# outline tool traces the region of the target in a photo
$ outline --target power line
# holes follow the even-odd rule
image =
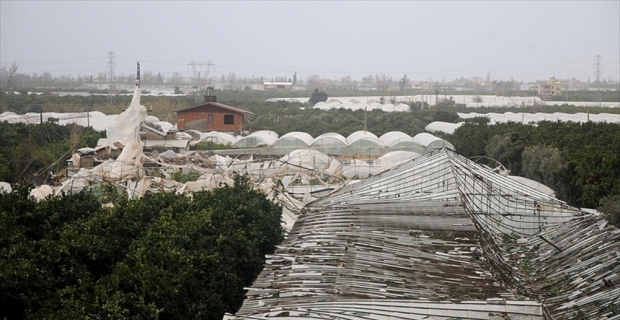
[[[594,65],[595,69],[595,73],[596,83],[600,83],[601,81],[602,75],[602,71],[601,69],[603,68],[602,59],[603,59],[601,55],[596,55],[595,57],[595,61]]]
[[[83,59],[71,59],[53,60],[49,60],[29,61],[16,61],[14,62],[22,64],[25,63],[45,63],[64,62],[68,62],[85,61],[89,61],[102,60],[106,58],[85,58]],[[0,63],[12,63],[15,61],[5,62],[7,61],[0,61]]]
[[[188,62],[188,67],[191,66],[194,76],[194,84],[196,87],[195,93],[197,102],[201,101],[200,100],[200,96],[203,90],[206,89],[206,84],[207,80],[210,70],[210,68],[216,66],[210,60],[206,62],[197,62],[193,60],[189,64]]]
[[[115,54],[113,51],[109,51],[108,54],[107,72],[108,94],[107,96],[108,104],[113,105],[114,103],[114,95],[116,94],[115,79],[115,71],[116,63],[114,62]]]

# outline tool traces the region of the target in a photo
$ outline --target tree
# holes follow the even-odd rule
[[[401,91],[403,91],[407,89],[409,84],[409,79],[408,79],[406,74],[405,73],[404,77],[399,80],[399,87]]]
[[[182,78],[178,71],[177,73],[176,70],[174,73],[173,71],[172,77],[171,77],[169,82],[174,85],[178,86],[182,84]]]
[[[234,71],[230,71],[227,80],[228,84],[228,88],[229,90],[233,90],[236,89],[237,83],[237,79],[236,74]]]
[[[0,66],[0,75],[2,78],[6,78],[8,83],[8,93],[11,94],[13,93],[13,81],[19,66],[15,61],[9,68],[8,65],[2,66]]]
[[[309,90],[314,87],[316,88],[322,86],[322,83],[320,75],[316,74],[309,75],[306,81],[306,89],[310,89]]]
[[[323,102],[327,101],[328,97],[327,93],[321,91],[320,92],[318,88],[314,90],[308,102],[312,105],[314,105],[317,103],[322,101]]]
[[[522,170],[525,177],[539,182],[553,189],[556,189],[556,181],[555,177],[558,171],[562,166],[562,160],[560,151],[556,148],[538,144],[539,145],[527,146],[525,147],[522,154]]]
[[[440,121],[444,122],[455,123],[459,119],[459,115],[455,112],[451,111],[447,111],[439,110],[434,114],[433,119],[435,121]]]
[[[601,199],[597,210],[601,212],[605,215],[606,219],[608,220],[617,227],[620,228],[620,195],[610,195]]]
[[[40,203],[28,196],[30,188],[21,186],[9,194],[0,194],[0,307],[0,319],[123,319],[221,319],[225,312],[235,313],[243,302],[245,290],[262,269],[265,255],[272,252],[283,237],[280,221],[282,208],[251,187],[248,176],[236,176],[234,185],[197,193],[190,197],[173,193],[146,194],[140,199],[129,201],[123,192],[120,196],[112,186],[100,185],[98,189],[65,196],[51,196]],[[114,203],[112,208],[103,208],[101,203]]]
[[[292,84],[294,87],[297,83],[297,73],[296,70],[292,79]]]

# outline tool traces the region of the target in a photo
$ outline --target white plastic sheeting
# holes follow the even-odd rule
[[[357,131],[350,134],[346,139],[348,146],[352,147],[363,148],[382,148],[386,145],[374,134],[368,131]]]
[[[315,138],[311,145],[313,147],[347,147],[347,141],[345,137],[337,133],[329,132],[331,133],[325,133]]]
[[[559,121],[585,122],[589,121],[594,122],[599,122],[620,123],[620,115],[618,114],[602,113],[598,114],[578,113],[574,114],[560,113],[519,113],[507,112],[505,113],[458,113],[459,117],[463,119],[467,119],[475,117],[486,117],[490,118],[490,124],[512,122],[519,122],[526,123],[544,121]]]
[[[454,123],[445,122],[441,121],[435,121],[428,124],[425,128],[425,130],[431,132],[441,132],[449,134],[453,134],[455,130],[465,123],[464,122]]]
[[[350,179],[359,179],[366,178],[370,176],[375,175],[382,172],[382,167],[377,165],[372,164],[367,161],[360,160],[354,159],[350,163],[343,165],[343,170],[342,174],[345,178]]]
[[[281,166],[277,173],[284,174],[290,172],[297,172],[310,169],[311,170],[323,171],[328,168],[331,162],[330,157],[318,151],[309,149],[300,149],[292,152],[279,159],[280,165]]]
[[[291,148],[289,147],[298,148],[306,148],[310,146],[314,140],[312,136],[307,133],[303,132],[289,132],[280,137],[274,142],[273,147],[282,147]]]
[[[507,176],[510,178],[520,183],[537,190],[545,194],[550,196],[555,197],[555,191],[547,186],[541,183],[524,177],[516,176]]]
[[[412,138],[418,144],[422,145],[428,149],[440,149],[444,147],[449,149],[454,150],[454,146],[450,143],[429,133],[419,133]]]
[[[380,157],[375,160],[375,164],[381,166],[381,171],[387,170],[399,164],[411,160],[421,155],[417,152],[397,150],[399,151],[394,151],[387,153]]]
[[[74,123],[83,126],[89,126],[98,131],[105,131],[109,126],[113,125],[118,115],[106,115],[97,111],[92,111],[94,112],[67,113],[45,112],[40,115],[39,113],[35,113],[17,114],[13,112],[5,112],[0,115],[0,122],[5,121],[12,123],[20,122],[21,123],[38,124],[41,120],[41,116],[44,122],[50,121],[50,117],[58,119],[58,124],[63,125]]]
[[[201,132],[200,137],[199,141],[206,141],[224,145],[232,145],[238,141],[239,137],[227,133],[212,131],[214,132],[202,133]]]
[[[38,201],[44,200],[47,197],[53,194],[54,193],[52,188],[48,185],[42,185],[31,190],[30,195],[32,197]]]
[[[136,174],[137,166],[141,163],[142,151],[142,144],[139,137],[140,125],[147,117],[147,111],[145,107],[140,104],[140,87],[136,86],[132,100],[129,107],[125,111],[119,115],[115,124],[107,129],[106,133],[109,143],[115,143],[119,142],[124,144],[124,148],[113,164],[112,168],[104,173],[105,178],[113,180],[118,179],[122,179]]]
[[[247,136],[240,139],[233,144],[233,148],[251,148],[261,146],[271,146],[279,138],[278,134],[273,131],[265,130],[261,130],[252,133]]]
[[[410,136],[400,131],[391,131],[384,134],[380,137],[380,140],[384,142],[384,144],[388,147],[395,147],[398,143],[402,141],[413,142],[413,138]]]
[[[10,193],[12,192],[12,188],[10,184],[9,183],[0,181],[0,193]]]
[[[261,145],[275,148],[302,149],[307,148],[318,149],[324,152],[327,149],[340,150],[340,154],[348,152],[354,153],[363,152],[363,150],[377,150],[385,148],[398,149],[404,149],[417,152],[423,152],[427,149],[435,149],[445,146],[454,149],[450,143],[428,133],[420,135],[418,140],[402,132],[396,131],[389,132],[383,135],[379,139],[373,132],[360,130],[352,133],[346,138],[338,133],[331,132],[320,135],[314,139],[308,134],[304,132],[290,132],[277,139],[277,134],[271,131],[258,131],[236,141],[232,146],[234,148],[253,148]],[[346,151],[346,147],[358,151]],[[212,132],[208,135],[214,135],[219,133]],[[201,141],[206,134],[201,134]]]

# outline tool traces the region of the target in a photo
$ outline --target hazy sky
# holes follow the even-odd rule
[[[105,72],[108,51],[116,52],[116,74],[134,73],[136,59],[141,62],[142,69],[170,76],[174,70],[189,76],[188,62],[211,60],[216,66],[211,75],[234,73],[238,76],[292,77],[295,70],[302,79],[314,73],[331,78],[349,75],[356,79],[369,74],[386,74],[397,79],[406,74],[413,80],[452,80],[458,77],[485,76],[489,71],[494,80],[525,79],[545,79],[551,76],[562,78],[594,79],[594,59],[597,54],[603,57],[603,78],[620,79],[620,1],[433,1],[341,1],[212,1],[208,2],[152,1],[0,1],[0,60],[3,65],[17,61],[20,73],[50,72],[55,76]]]

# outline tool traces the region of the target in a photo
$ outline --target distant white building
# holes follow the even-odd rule
[[[265,81],[261,86],[260,84],[258,90],[278,90],[285,91],[292,90],[293,84],[292,82],[269,82]]]

